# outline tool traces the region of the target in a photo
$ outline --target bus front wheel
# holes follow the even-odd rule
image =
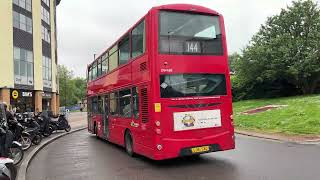
[[[130,132],[126,132],[125,135],[125,148],[128,155],[132,157],[134,156],[133,145],[133,140],[131,135]]]

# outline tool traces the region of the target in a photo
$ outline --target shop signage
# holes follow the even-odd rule
[[[17,99],[19,96],[19,92],[17,90],[13,90],[12,93],[12,97],[13,99]]]
[[[33,97],[33,93],[31,92],[22,92],[22,97]]]
[[[51,93],[47,93],[43,92],[42,95],[43,98],[51,98],[52,94],[51,96]]]

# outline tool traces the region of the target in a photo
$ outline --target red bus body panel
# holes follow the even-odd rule
[[[127,87],[131,87],[135,86],[139,88],[148,87],[148,113],[149,120],[145,123],[142,122],[140,115],[140,119],[115,117],[109,117],[109,124],[110,134],[108,141],[124,146],[124,137],[126,130],[130,131],[133,138],[135,152],[148,157],[152,159],[159,160],[177,157],[181,155],[181,149],[209,145],[219,145],[218,151],[229,150],[235,148],[234,137],[234,129],[231,117],[232,113],[232,100],[229,69],[228,68],[227,55],[228,55],[223,17],[215,11],[201,6],[182,4],[172,4],[152,8],[145,17],[146,27],[146,50],[145,54],[132,60],[103,76],[88,83],[87,94],[88,98],[99,96]],[[159,54],[158,49],[158,14],[160,10],[169,10],[208,14],[219,16],[223,42],[223,56],[169,55]],[[160,92],[159,87],[160,81],[159,74],[178,74],[181,73],[212,73],[225,74],[227,87],[227,95],[222,96],[187,98],[160,98]],[[173,118],[173,113],[179,112],[198,111],[205,110],[221,110],[221,127],[180,131],[174,131]],[[89,132],[95,133],[94,128],[96,126],[98,130],[97,134],[99,137],[106,138],[103,131],[103,115],[97,115],[89,113],[90,124],[88,128]],[[161,112],[155,112],[155,108],[154,103],[161,103]],[[141,63],[146,63],[146,70],[141,71]],[[160,127],[156,126],[156,121],[161,122]],[[161,150],[157,149],[158,145],[162,146]],[[139,100],[141,105],[141,94],[139,94],[140,98]],[[159,128],[161,132],[155,132]],[[137,127],[131,124],[136,123]]]

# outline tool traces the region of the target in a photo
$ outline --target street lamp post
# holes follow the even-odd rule
[[[67,74],[65,74],[65,108],[67,105]]]

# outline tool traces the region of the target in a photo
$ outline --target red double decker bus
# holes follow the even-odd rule
[[[131,28],[116,42],[99,56],[93,63],[88,66],[88,86],[87,90],[88,106],[88,131],[102,138],[125,147],[128,155],[140,154],[155,160],[159,160],[184,156],[196,155],[204,153],[235,149],[232,110],[232,99],[230,83],[230,78],[227,60],[227,50],[224,23],[222,15],[210,9],[196,5],[178,4],[172,4],[153,8]]]

